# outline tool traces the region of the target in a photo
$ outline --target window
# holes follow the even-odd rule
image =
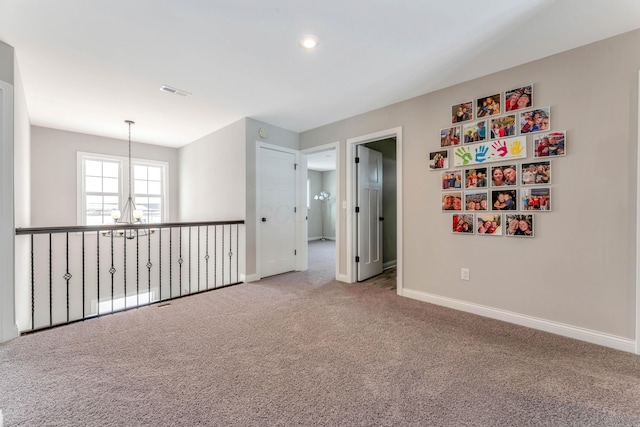
[[[134,179],[134,202],[137,208],[145,212],[141,221],[151,223],[158,223],[162,222],[163,202],[163,190],[164,185],[163,174],[164,167],[162,166],[137,163],[134,161],[133,169]]]
[[[79,173],[78,222],[83,225],[97,225],[114,223],[110,212],[115,209],[121,209],[127,199],[129,191],[129,171],[128,158],[82,153],[78,153]],[[137,209],[142,210],[144,215],[140,220],[144,223],[160,223],[165,221],[166,203],[166,177],[167,163],[161,162],[132,159],[132,197]]]
[[[84,212],[84,225],[98,225],[112,222],[111,211],[118,208],[121,176],[121,167],[120,162],[114,161],[86,158],[83,163],[84,169],[84,199],[82,204]]]

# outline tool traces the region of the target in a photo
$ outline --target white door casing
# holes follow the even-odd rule
[[[335,276],[338,281],[349,282],[346,274],[340,274],[340,263],[341,255],[345,252],[341,250],[341,232],[343,225],[342,216],[344,211],[346,211],[346,200],[342,202],[341,180],[342,175],[340,165],[341,165],[340,142],[334,142],[300,151],[305,155],[331,150],[335,150],[336,160],[336,171],[335,204],[335,210],[333,213],[335,216],[335,233],[336,237],[335,254]],[[305,171],[301,178],[300,185],[304,186],[306,195],[306,182],[308,178],[308,169],[305,164]],[[305,224],[305,230],[304,241],[300,244],[307,248],[308,232],[308,220]],[[304,217],[306,222],[307,214],[306,198],[304,200]],[[305,264],[303,270],[308,269],[308,253],[304,259]]]
[[[402,126],[347,139],[346,186],[346,199],[344,203],[346,212],[345,224],[346,228],[346,252],[345,256],[346,262],[346,281],[351,283],[357,281],[355,254],[357,250],[357,240],[355,218],[356,181],[354,160],[356,153],[356,146],[363,144],[389,138],[396,138],[396,191],[397,209],[396,228],[397,250],[397,263],[396,290],[398,295],[403,295],[404,291],[403,282],[403,170],[402,145],[403,137]]]
[[[358,161],[356,165],[357,175],[357,255],[357,280],[361,281],[382,273],[383,268],[382,239],[382,224],[383,219],[382,204],[382,186],[383,180],[382,157],[381,153],[360,145],[356,147]]]
[[[260,147],[259,152],[260,172],[259,170],[260,202],[258,208],[258,226],[260,230],[260,278],[295,270],[296,266],[296,164],[296,157],[295,153]]]

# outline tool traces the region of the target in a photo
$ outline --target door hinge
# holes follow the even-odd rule
[[[359,213],[360,211],[359,207],[357,205],[355,208],[355,213]]]
[[[357,165],[360,161],[360,158],[359,157],[355,157],[355,162]]]
[[[297,255],[297,250],[294,249],[294,255]]]
[[[298,170],[297,169],[298,164],[296,163],[294,163],[294,170]]]
[[[356,263],[360,262],[360,257],[358,256],[355,257],[355,261]]]
[[[294,213],[298,212],[297,211],[297,207],[294,207]]]

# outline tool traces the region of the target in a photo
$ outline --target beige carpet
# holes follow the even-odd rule
[[[28,335],[0,345],[0,408],[4,413],[6,426],[488,426],[640,426],[640,360],[637,356],[396,296],[394,290],[366,283],[346,284],[319,278],[333,275],[334,271],[290,273],[177,300],[162,308],[151,306]]]

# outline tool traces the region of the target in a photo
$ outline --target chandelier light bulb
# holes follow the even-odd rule
[[[119,209],[115,209],[111,211],[111,216],[113,220],[117,221],[121,216],[121,212]]]

